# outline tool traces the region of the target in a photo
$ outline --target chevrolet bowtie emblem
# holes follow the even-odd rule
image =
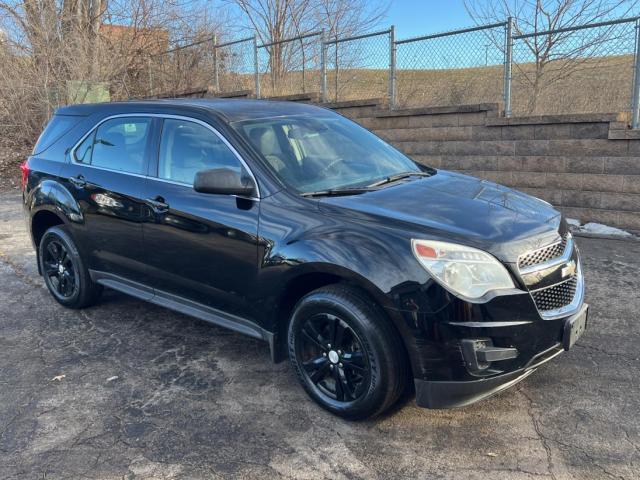
[[[576,272],[576,264],[574,260],[572,260],[569,262],[562,268],[561,273],[562,278],[570,277],[574,275]]]

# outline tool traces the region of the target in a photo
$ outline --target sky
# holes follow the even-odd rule
[[[465,10],[463,0],[392,0],[386,19],[382,23],[396,26],[396,38],[400,39],[472,26],[474,22]]]

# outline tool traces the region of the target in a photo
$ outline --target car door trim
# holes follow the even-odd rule
[[[78,165],[90,168],[129,175],[142,178],[150,179],[193,188],[193,186],[186,183],[166,179],[162,179],[156,176],[138,174],[121,170],[100,167],[76,161],[75,156],[75,152],[85,139],[89,136],[101,125],[107,121],[118,118],[137,117],[147,118],[174,119],[182,120],[192,122],[201,125],[208,129],[222,141],[231,151],[248,172],[253,181],[256,186],[256,197],[248,197],[232,195],[239,198],[245,198],[255,201],[260,201],[260,188],[256,178],[253,172],[246,161],[242,157],[231,143],[216,129],[208,123],[202,120],[183,115],[166,114],[156,113],[127,113],[112,115],[102,119],[90,128],[71,149],[69,154],[72,164]]]
[[[92,280],[106,287],[184,314],[258,339],[267,341],[271,346],[273,342],[273,333],[261,327],[253,321],[191,300],[171,293],[156,289],[147,285],[129,280],[118,275],[102,271],[90,269],[89,272]]]

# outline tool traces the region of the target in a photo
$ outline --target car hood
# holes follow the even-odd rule
[[[414,177],[378,190],[359,195],[323,198],[320,205],[341,207],[350,211],[350,216],[358,218],[377,217],[378,222],[383,217],[384,225],[390,227],[402,225],[403,229],[432,238],[475,246],[491,252],[505,261],[512,261],[524,251],[542,246],[556,239],[561,225],[561,214],[548,203],[527,194],[484,180],[439,169],[434,176],[419,178]]]

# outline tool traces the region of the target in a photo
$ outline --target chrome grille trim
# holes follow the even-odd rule
[[[569,261],[572,256],[574,248],[574,242],[570,233],[566,235],[566,239],[551,245],[535,251],[533,252],[548,249],[552,246],[560,244],[564,245],[564,249],[559,256],[549,259],[543,262],[523,267],[520,266],[520,258],[524,256],[528,256],[532,253],[528,253],[521,255],[518,261],[518,267],[521,274],[523,275],[553,267],[566,262]]]
[[[549,310],[540,310],[536,302],[536,307],[544,320],[551,320],[567,316],[576,312],[582,305],[584,297],[584,281],[579,260],[578,259],[577,266],[576,275],[567,281],[576,280],[575,294],[572,301],[564,306]],[[543,291],[558,286],[556,285],[530,292],[535,303],[534,293]]]
[[[572,277],[553,285],[529,291],[540,316],[547,321],[570,315],[579,309],[583,302],[584,296],[584,283],[579,256],[576,257],[576,272]],[[560,240],[535,250],[524,253],[518,259],[517,266],[521,276],[530,274],[567,263],[573,258],[576,249],[571,233],[567,232],[565,236]],[[571,299],[567,300],[567,289],[571,294]],[[566,304],[560,305],[566,299]]]

